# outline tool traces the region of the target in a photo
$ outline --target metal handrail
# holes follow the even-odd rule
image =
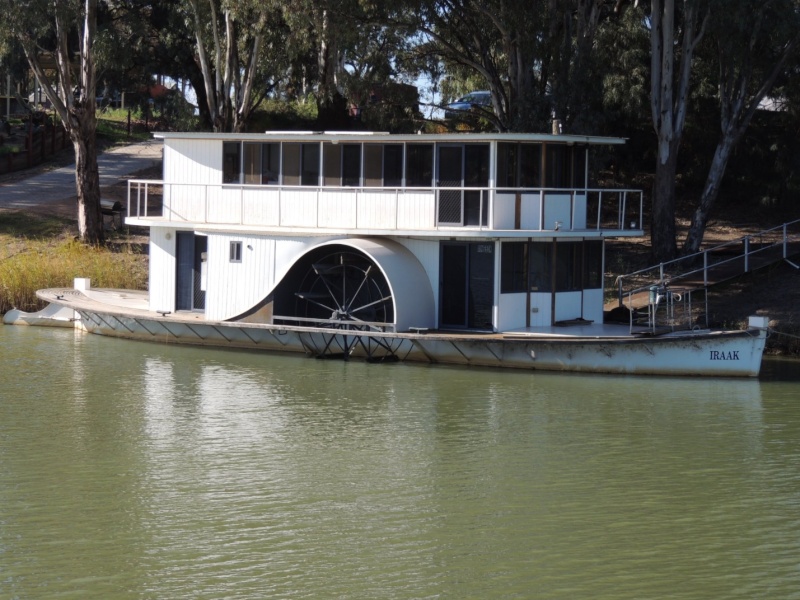
[[[386,229],[396,229],[399,222],[400,196],[408,193],[423,192],[435,194],[436,203],[433,221],[435,230],[457,227],[489,231],[502,231],[492,221],[493,205],[498,195],[510,193],[539,197],[539,229],[525,229],[531,231],[553,231],[564,225],[565,230],[615,231],[628,230],[641,230],[643,226],[643,191],[634,189],[572,188],[517,188],[476,186],[456,187],[402,187],[298,186],[219,184],[167,183],[162,180],[145,180],[133,179],[128,181],[128,217],[148,218],[148,203],[150,196],[150,188],[157,186],[163,188],[162,194],[167,197],[173,189],[202,187],[203,191],[194,201],[203,204],[203,223],[211,223],[209,213],[209,189],[238,191],[239,216],[236,224],[244,225],[245,192],[249,190],[278,192],[278,223],[284,222],[280,213],[282,195],[286,192],[307,191],[316,193],[316,202],[322,192],[351,192],[355,194],[355,202],[359,201],[363,194],[389,193],[395,196],[395,213],[392,226]],[[462,223],[438,222],[438,203],[441,192],[481,192],[479,214],[491,216],[485,224],[469,225]],[[548,195],[569,195],[569,213],[570,223],[545,223],[545,206]],[[572,228],[580,196],[585,196],[586,228]],[[615,203],[611,226],[604,226],[603,213],[610,211],[609,198]],[[171,203],[163,203],[169,214],[161,215],[169,220],[187,220],[174,213]],[[590,213],[596,208],[596,215]]]
[[[746,273],[751,270],[753,257],[779,247],[782,247],[781,258],[774,261],[788,259],[788,244],[793,241],[800,241],[800,230],[790,234],[790,229],[794,227],[800,228],[800,219],[798,219],[704,249],[698,252],[616,277],[619,307],[627,305],[631,313],[631,324],[633,328],[634,296],[645,294],[651,295],[655,288],[668,290],[669,286],[680,280],[692,283],[689,279],[702,274],[702,285],[683,287],[683,292],[689,294],[702,288],[706,288],[712,283],[710,273],[713,269],[740,261],[744,264],[740,273]],[[742,252],[712,262],[712,256],[730,247],[742,247]],[[626,281],[636,282],[632,288],[625,290]],[[753,240],[761,240],[759,247],[753,248]],[[651,279],[642,285],[641,279]],[[685,271],[679,268],[683,265],[687,265]],[[702,266],[693,266],[702,261]],[[765,239],[775,240],[765,243]]]

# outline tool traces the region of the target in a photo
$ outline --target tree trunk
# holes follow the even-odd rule
[[[698,252],[701,245],[711,209],[718,196],[720,185],[724,175],[728,161],[735,143],[735,135],[725,135],[718,145],[710,168],[698,206],[693,215],[692,220],[683,248],[684,254],[692,254]]]
[[[652,198],[651,233],[651,239],[653,258],[658,261],[663,262],[673,259],[677,256],[675,211],[675,183],[677,167],[677,144],[670,144],[670,149],[663,160],[658,160],[657,163]]]
[[[104,243],[104,227],[100,202],[101,196],[99,175],[94,127],[82,121],[79,127],[72,129],[70,133],[75,154],[76,166],[76,184],[79,232],[81,240],[89,244],[96,245]]]

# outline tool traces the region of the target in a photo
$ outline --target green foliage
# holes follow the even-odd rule
[[[310,130],[314,128],[317,118],[317,108],[314,102],[288,101],[281,101],[274,99],[266,99],[256,109],[249,123],[249,131],[255,132],[271,130]]]

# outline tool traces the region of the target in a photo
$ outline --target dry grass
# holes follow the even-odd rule
[[[138,289],[147,289],[147,256],[138,246],[126,244],[110,244],[102,248],[89,247],[75,240],[74,223],[69,220],[56,217],[48,217],[14,211],[0,212],[0,314],[14,308],[30,311],[41,309],[44,305],[35,296],[35,290],[52,287],[72,287],[75,277],[88,277],[96,287]]]

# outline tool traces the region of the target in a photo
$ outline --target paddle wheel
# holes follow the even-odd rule
[[[305,267],[306,271],[294,293],[295,299],[294,315],[305,320],[317,320],[324,326],[340,328],[383,329],[383,325],[393,323],[394,319],[393,300],[390,288],[383,274],[371,259],[350,249],[336,249],[326,248],[326,253],[312,256]]]

